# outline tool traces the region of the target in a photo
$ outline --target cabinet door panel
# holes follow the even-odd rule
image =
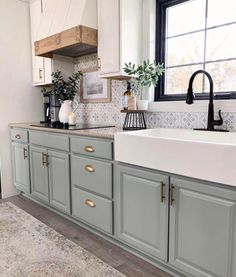
[[[44,62],[44,58],[35,56],[33,56],[33,82],[36,84],[44,83],[45,81],[45,74],[44,67],[45,69]]]
[[[172,181],[174,185],[175,194],[174,196],[175,200],[170,210],[170,263],[175,266],[184,271],[195,276],[236,276],[232,272],[235,268],[236,261],[234,257],[236,248],[232,245],[235,240],[236,232],[235,224],[236,218],[236,193],[234,192],[235,200],[226,198],[223,188],[220,194],[216,193],[217,188],[210,188],[199,183],[194,183],[189,181],[173,178]]]
[[[12,143],[12,155],[13,169],[13,173],[14,185],[15,185],[17,189],[26,193],[30,193],[30,184],[29,167],[28,146],[28,145],[17,143]]]
[[[114,1],[106,0],[99,0],[98,3],[98,55],[101,60],[101,69],[100,74],[103,74],[115,72],[119,72],[120,70],[120,28],[119,24],[120,20],[119,16],[120,6],[120,0],[112,0]]]
[[[31,167],[30,165],[31,171],[31,177],[32,191],[32,195],[38,198],[44,202],[48,204],[49,204],[49,199],[48,178],[48,168],[45,163],[43,166],[43,153],[47,155],[47,153],[46,149],[38,147],[31,147],[30,153],[31,161]]]
[[[165,192],[168,188],[168,177],[152,173],[148,171],[140,170],[123,166],[117,166],[117,171],[116,182],[114,190],[116,203],[115,213],[116,231],[118,238],[139,249],[155,257],[167,260],[167,248],[168,226],[168,200],[167,198],[161,203],[162,188],[162,184],[165,184]]]
[[[70,213],[70,187],[69,164],[69,155],[67,154],[54,151],[48,151],[49,159],[49,176],[50,198],[50,205],[66,213]]]

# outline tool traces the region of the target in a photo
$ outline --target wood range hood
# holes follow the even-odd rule
[[[42,39],[35,42],[35,55],[45,57],[52,57],[53,54],[55,54],[72,57],[76,57],[85,55],[97,52],[97,30],[92,28],[81,25],[77,26],[53,35]]]

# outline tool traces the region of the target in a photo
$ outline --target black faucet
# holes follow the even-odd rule
[[[199,130],[218,131],[227,131],[225,130],[214,129],[214,127],[215,125],[220,126],[223,124],[223,120],[221,114],[221,110],[219,110],[219,120],[215,120],[214,117],[214,107],[213,100],[214,96],[213,91],[213,81],[211,76],[207,71],[203,70],[199,70],[195,72],[194,72],[191,77],[189,81],[189,84],[187,94],[186,103],[189,104],[193,104],[193,101],[195,97],[193,91],[193,82],[195,78],[198,74],[202,73],[207,76],[208,79],[210,84],[209,102],[208,109],[208,114],[207,129],[196,129]]]

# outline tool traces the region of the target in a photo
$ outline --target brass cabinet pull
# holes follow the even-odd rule
[[[42,153],[42,166],[44,166],[48,167],[49,165],[49,155],[44,153]]]
[[[27,159],[28,155],[27,157],[27,149],[25,148],[23,148],[23,155],[24,159]]]
[[[92,172],[90,173],[95,172],[95,170],[92,165],[87,165],[83,168],[88,172]]]
[[[160,197],[161,201],[161,203],[163,203],[165,198],[164,193],[164,189],[165,183],[164,185],[162,181],[161,183],[160,190],[161,199]]]
[[[47,168],[49,165],[49,155],[47,154],[45,154],[46,159],[45,164]]]
[[[43,167],[46,163],[45,159],[45,155],[46,154],[42,153],[42,165]]]
[[[172,183],[170,186],[170,205],[172,206],[174,201],[175,201],[174,197],[173,196],[173,191],[175,187],[174,187]]]
[[[95,150],[93,146],[88,145],[86,146],[85,146],[84,150],[87,152],[95,152]]]
[[[86,199],[85,202],[86,205],[92,208],[96,207],[96,204],[90,199]]]
[[[21,135],[20,134],[16,134],[15,137],[17,139],[21,139]]]
[[[42,79],[43,78],[42,73],[43,71],[40,67],[39,70],[39,79]]]

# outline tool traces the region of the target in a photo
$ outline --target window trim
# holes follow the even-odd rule
[[[161,63],[165,63],[165,52],[166,30],[166,14],[165,10],[169,7],[189,1],[190,0],[156,0],[156,43],[155,54],[156,60]],[[186,99],[186,94],[176,94],[170,95],[164,94],[165,78],[163,75],[159,80],[157,87],[155,89],[155,95],[154,100],[155,102],[162,101],[182,101]],[[225,100],[226,99],[236,99],[236,91],[230,91],[226,92],[218,93],[215,95],[215,99]],[[209,93],[198,93],[194,96],[196,100],[205,100],[209,99]],[[232,58],[227,59],[222,59],[223,61],[230,60],[236,60]],[[227,26],[233,23],[222,24],[222,26]],[[214,62],[219,62],[222,60],[212,61],[207,63]],[[207,28],[207,29],[212,29],[216,27]],[[186,65],[179,65],[182,66],[188,66]],[[199,62],[198,64],[204,64]],[[206,27],[204,30],[206,31]],[[203,46],[206,47],[206,45]],[[205,62],[204,65],[205,68]]]

